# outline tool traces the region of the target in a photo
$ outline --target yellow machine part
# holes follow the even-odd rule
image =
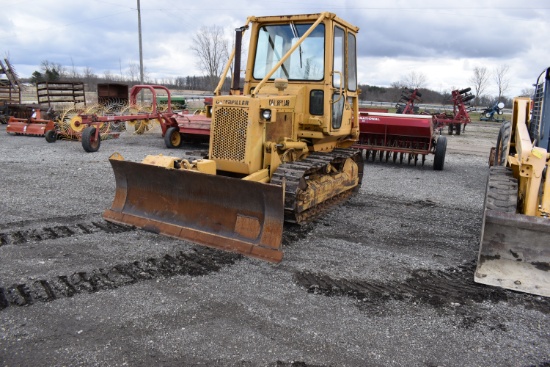
[[[279,262],[282,258],[281,244],[284,214],[284,187],[199,172],[189,169],[178,169],[173,167],[183,164],[172,157],[157,157],[155,163],[150,156],[145,163],[126,162],[119,154],[114,154],[110,159],[116,182],[116,192],[112,207],[103,213],[103,218],[108,221],[120,224],[131,225],[153,232],[274,262]],[[214,163],[206,162],[195,162],[198,166],[209,171]]]
[[[481,246],[475,276],[475,282],[543,296],[550,297],[550,219],[485,209]]]
[[[81,133],[87,125],[82,124],[82,117],[77,115],[77,116],[72,117],[70,120],[69,125],[73,132]]]
[[[525,98],[515,98],[512,122],[512,136],[507,147],[496,147],[502,151],[513,151],[506,157],[505,166],[491,167],[488,179],[479,254],[474,280],[479,283],[550,297],[550,214],[548,209],[550,204],[550,156],[547,151],[532,144],[527,127],[530,111],[530,100]]]
[[[331,174],[330,170],[327,174],[312,176],[307,182],[307,188],[299,193],[297,197],[298,206],[295,210],[299,213],[307,210],[321,203],[329,200],[344,192],[350,192],[359,184],[358,179],[358,166],[350,157],[345,163],[342,172]],[[331,169],[329,165],[329,170]]]

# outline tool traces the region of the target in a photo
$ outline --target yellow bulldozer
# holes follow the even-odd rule
[[[492,151],[490,158],[491,165],[487,184],[483,223],[479,255],[474,280],[479,283],[550,297],[550,94],[550,68],[546,68],[540,75],[535,84],[535,93],[532,99],[527,97],[514,98],[511,121],[504,121],[500,129],[496,146]]]
[[[213,98],[211,127],[208,156],[177,156],[149,155],[141,163],[125,161],[117,152],[110,159],[116,182],[116,192],[112,207],[102,215],[107,221],[134,226],[158,233],[274,262],[282,260],[281,241],[284,221],[305,223],[346,199],[360,188],[364,164],[360,152],[350,147],[358,140],[359,133],[356,40],[358,28],[331,13],[282,16],[249,17],[245,25],[236,30],[235,46]],[[250,30],[250,41],[243,89],[239,86],[241,48],[243,33]],[[220,89],[233,63],[233,75],[230,95],[222,95]]]

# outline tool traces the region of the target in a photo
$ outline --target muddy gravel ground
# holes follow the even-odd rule
[[[550,366],[550,299],[476,284],[473,279],[480,234],[489,147],[495,143],[499,125],[473,122],[461,136],[449,136],[444,172],[432,170],[433,156],[428,157],[424,167],[366,161],[362,188],[354,198],[307,226],[284,225],[284,261],[276,265],[105,222],[100,214],[111,205],[115,184],[108,157],[117,150],[128,160],[139,161],[149,154],[179,154],[178,150],[166,150],[159,132],[138,136],[125,133],[118,139],[103,141],[99,153],[85,153],[79,142],[61,141],[49,144],[41,137],[10,136],[0,125],[0,366],[485,366]]]

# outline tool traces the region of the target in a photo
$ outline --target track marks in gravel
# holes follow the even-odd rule
[[[136,229],[132,227],[119,226],[105,221],[101,222],[91,221],[93,222],[83,222],[67,225],[51,226],[38,229],[31,229],[0,232],[0,246],[11,245],[20,245],[28,242],[32,242],[69,237],[76,235],[89,234],[98,232],[109,233],[121,233]]]
[[[0,286],[0,310],[13,306],[27,306],[40,302],[48,302],[56,299],[70,297],[82,293],[92,293],[104,290],[110,290],[142,281],[179,275],[200,276],[219,271],[223,267],[232,265],[243,257],[240,255],[207,248],[196,248],[193,252],[187,253],[181,252],[175,255],[165,255],[161,257],[114,265],[110,268],[102,268],[86,272],[76,272],[71,275],[63,275],[50,279],[40,279],[28,284],[15,284],[5,287]]]
[[[304,362],[298,361],[287,362],[277,361],[278,362],[268,364],[268,367],[323,367],[323,365],[318,365],[308,364]]]
[[[347,296],[358,300],[360,309],[367,311],[372,310],[384,310],[383,305],[390,300],[396,300],[431,306],[437,309],[441,309],[474,303],[488,302],[507,302],[513,304],[523,305],[527,308],[537,310],[546,314],[550,314],[550,299],[533,295],[515,292],[498,288],[478,284],[473,281],[474,263],[440,271],[436,270],[417,270],[412,272],[411,276],[402,282],[386,282],[335,278],[325,274],[303,271],[294,273],[294,281],[311,293],[329,296]],[[461,327],[468,328],[482,320],[472,315],[465,315]]]

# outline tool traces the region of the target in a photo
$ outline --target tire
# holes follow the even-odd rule
[[[452,135],[453,133],[453,124],[448,124],[448,135]]]
[[[45,138],[48,143],[52,143],[56,142],[57,138],[57,134],[55,130],[47,130],[45,134]]]
[[[167,130],[164,137],[165,144],[167,148],[176,148],[180,147],[182,142],[182,138],[178,127],[171,127],[167,129]]]
[[[511,134],[511,121],[504,121],[501,126],[497,139],[496,147],[495,151],[494,162],[495,166],[505,166],[507,161],[507,157],[509,153],[510,140]]]
[[[437,140],[435,151],[434,161],[433,165],[433,169],[439,171],[443,170],[446,152],[447,141],[446,137],[442,136],[439,136]]]
[[[83,130],[82,135],[82,145],[85,151],[88,152],[94,152],[98,151],[100,147],[101,141],[100,135],[99,134],[97,139],[95,139],[96,128],[94,127],[88,127]]]
[[[455,125],[456,131],[456,135],[461,135],[461,125],[462,124],[458,123],[456,124]]]

